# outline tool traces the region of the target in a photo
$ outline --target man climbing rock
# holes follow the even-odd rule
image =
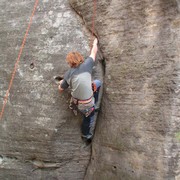
[[[97,43],[97,39],[95,39],[93,43],[93,47],[92,47],[90,56],[86,59],[84,61],[84,59],[80,53],[76,52],[71,52],[67,55],[66,60],[66,61],[70,67],[70,69],[65,73],[64,78],[64,79],[60,81],[60,85],[58,87],[59,91],[61,92],[69,87],[70,87],[72,96],[71,101],[70,108],[73,109],[77,108],[82,114],[83,116],[82,126],[81,128],[83,141],[84,140],[87,142],[91,142],[93,136],[94,126],[95,104],[97,103],[99,90],[101,86],[101,82],[100,80],[96,80],[92,81],[92,70],[96,59],[96,55],[98,50]]]

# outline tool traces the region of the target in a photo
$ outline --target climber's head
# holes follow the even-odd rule
[[[68,53],[68,54],[66,58],[66,62],[71,66],[69,67],[75,68],[79,66],[80,64],[84,62],[84,59],[82,55],[78,52],[72,52]]]

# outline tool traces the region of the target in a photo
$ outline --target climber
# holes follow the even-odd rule
[[[83,116],[82,126],[81,127],[82,135],[82,139],[86,142],[91,142],[92,138],[93,138],[94,124],[95,106],[98,100],[98,96],[99,90],[101,86],[101,82],[100,80],[96,80],[92,81],[92,70],[95,62],[96,56],[98,49],[97,44],[98,42],[96,37],[93,42],[93,46],[91,50],[90,56],[86,59],[85,60],[79,52],[71,52],[67,55],[66,60],[66,61],[70,67],[70,69],[65,73],[64,78],[64,79],[60,81],[60,83],[58,87],[59,91],[61,92],[69,87],[70,87],[71,91],[71,95],[72,95],[70,107],[71,109],[75,109],[76,108],[79,112],[80,111]]]

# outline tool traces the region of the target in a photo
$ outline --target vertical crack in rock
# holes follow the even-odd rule
[[[93,71],[93,77],[99,79],[103,82],[104,81],[104,77],[106,72],[106,63],[105,58],[102,51],[101,50],[100,44],[99,42],[98,46],[97,60],[96,64],[95,71]],[[92,36],[92,33],[98,38],[98,41],[100,41],[100,40],[96,31],[95,29],[94,31],[93,33],[92,31],[91,27],[87,25],[85,20],[82,14],[75,8],[73,3],[71,1],[70,4],[72,8],[80,18],[82,21],[82,23],[88,31],[89,32],[89,36]],[[103,87],[104,89],[103,84],[102,86],[99,93],[99,99],[97,105],[99,108],[101,103],[103,92]],[[95,123],[97,126],[98,115],[99,114],[95,114],[95,122],[97,123]],[[89,160],[89,164],[90,164],[90,163],[92,156],[92,147],[91,149],[91,156]],[[85,176],[89,166],[90,165],[88,165],[86,169]],[[98,67],[97,65],[97,61],[99,65]],[[99,73],[100,70],[100,75]],[[91,39],[90,37],[89,39]]]

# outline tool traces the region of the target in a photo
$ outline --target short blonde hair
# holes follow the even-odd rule
[[[66,58],[66,62],[71,66],[69,67],[75,68],[79,66],[80,64],[84,62],[84,59],[82,55],[78,52],[72,52],[68,53],[68,54]]]

